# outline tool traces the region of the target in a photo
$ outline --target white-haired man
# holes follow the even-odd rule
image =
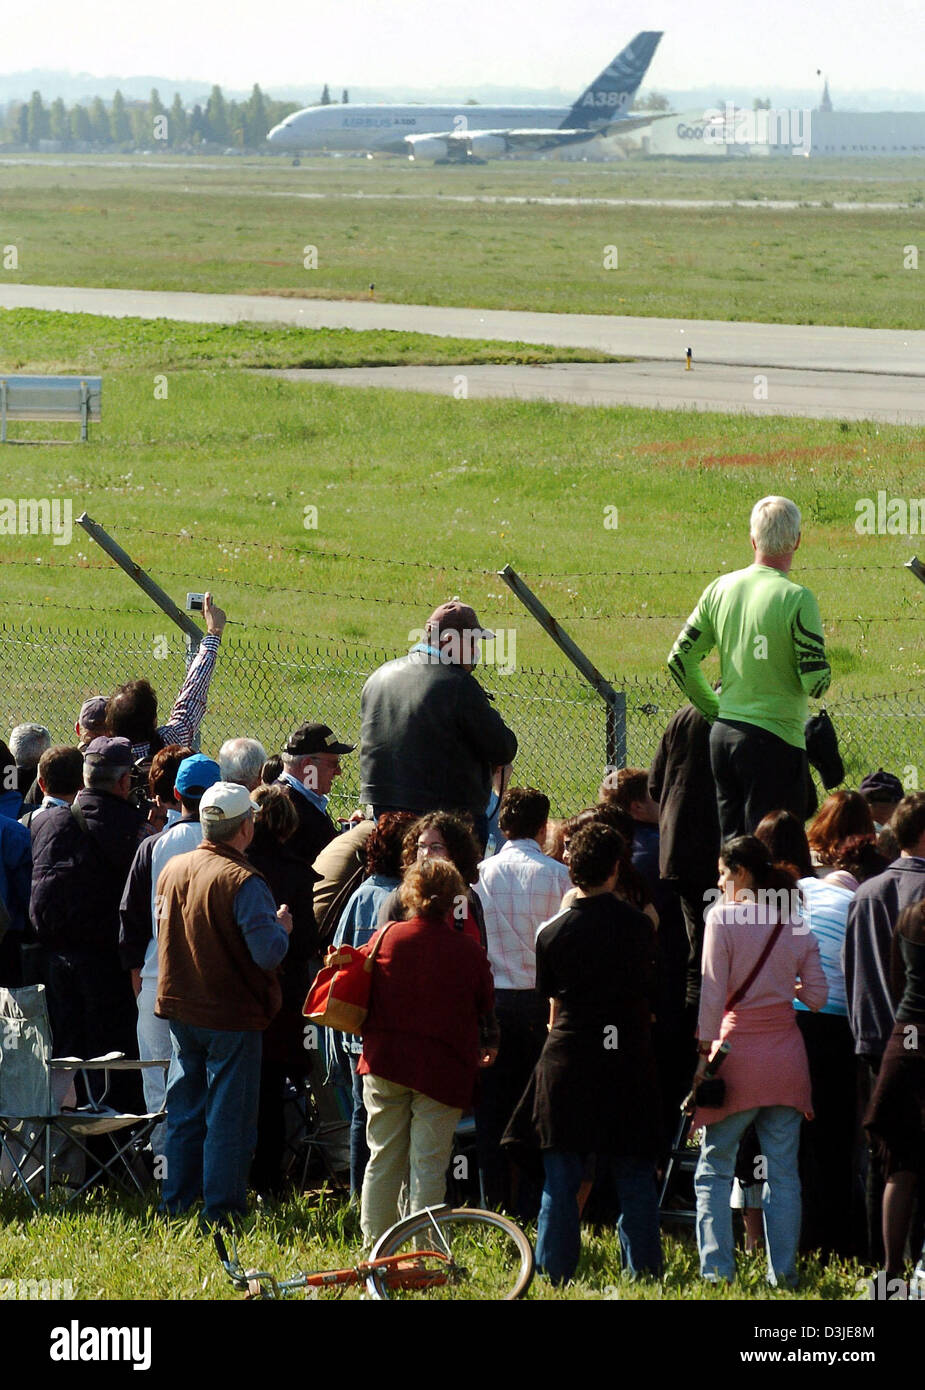
[[[260,783],[262,770],[267,758],[266,751],[261,743],[255,739],[241,737],[226,740],[219,749],[218,762],[221,772],[221,780],[241,785],[253,792]]]
[[[755,560],[748,568],[720,576],[705,589],[669,654],[668,669],[686,696],[711,723],[710,750],[723,841],[752,831],[769,810],[789,809],[803,821],[807,807],[805,727],[809,699],[823,696],[832,676],[825,652],[821,618],[814,595],[788,577],[801,534],[801,516],[795,503],[781,496],[768,496],[757,502],[751,512],[750,535]],[[721,664],[721,690],[714,693],[700,669],[700,662],[716,646]]]

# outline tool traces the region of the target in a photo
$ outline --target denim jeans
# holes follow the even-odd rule
[[[188,1209],[203,1194],[206,1220],[219,1221],[229,1214],[246,1214],[248,1172],[256,1142],[262,1036],[259,1031],[229,1031],[169,1021],[173,1050],[167,1085],[166,1171],[163,1186],[163,1207],[172,1214]]]
[[[357,1196],[361,1193],[365,1171],[369,1158],[369,1150],[366,1139],[367,1116],[363,1099],[363,1077],[357,1074],[358,1055],[348,1054],[352,1083],[352,1110],[350,1132],[350,1186],[351,1196]]]
[[[751,1122],[755,1124],[767,1176],[763,1186],[764,1221],[768,1259],[768,1279],[771,1284],[793,1285],[796,1281],[796,1261],[801,1219],[801,1193],[798,1164],[801,1115],[795,1108],[787,1106],[767,1106],[734,1113],[705,1128],[695,1178],[697,1213],[697,1235],[702,1277],[713,1282],[734,1279],[735,1269],[730,1195],[739,1141]]]
[[[154,1015],[157,992],[157,979],[142,979],[141,990],[137,997],[138,1020],[137,1027],[138,1053],[141,1060],[169,1060],[173,1052],[168,1021]],[[149,1113],[155,1113],[165,1108],[166,1084],[164,1071],[159,1068],[149,1068],[142,1073],[145,1105]],[[166,1136],[166,1120],[153,1128],[151,1136],[151,1147],[154,1155],[163,1155]]]
[[[574,1152],[543,1151],[545,1178],[539,1218],[536,1251],[537,1269],[556,1284],[573,1278],[580,1256],[580,1219],[576,1197],[586,1168],[584,1157]],[[662,1265],[654,1162],[648,1158],[598,1157],[597,1163],[610,1163],[621,1207],[618,1229],[626,1271],[632,1276],[660,1274]]]

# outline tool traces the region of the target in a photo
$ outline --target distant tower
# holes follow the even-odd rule
[[[819,108],[820,112],[830,113],[833,109],[826,77],[824,84],[824,88]]]

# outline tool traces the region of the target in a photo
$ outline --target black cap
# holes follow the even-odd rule
[[[125,737],[101,737],[94,738],[85,749],[83,755],[86,762],[99,766],[122,766],[126,768],[132,767],[134,763],[131,742]]]
[[[319,723],[306,723],[297,727],[290,736],[283,751],[291,756],[303,756],[320,753],[343,754],[354,751],[356,745],[339,742],[329,727]]]
[[[861,781],[859,790],[869,801],[889,803],[897,803],[903,799],[905,793],[901,782],[896,776],[887,772],[880,768],[877,772],[868,775]]]

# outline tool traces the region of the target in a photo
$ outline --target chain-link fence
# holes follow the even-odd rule
[[[296,642],[275,645],[239,639],[231,627],[223,640],[201,733],[202,749],[214,754],[225,737],[256,736],[270,752],[280,750],[293,725],[308,719],[324,721],[345,741],[359,740],[360,689],[373,668],[400,653],[316,648]],[[34,721],[47,725],[55,741],[70,742],[80,705],[90,694],[109,693],[124,680],[147,677],[159,695],[161,720],[166,719],[185,670],[185,646],[179,633],[164,634],[162,618],[141,623],[129,638],[85,630],[0,624],[0,652],[4,664],[2,735],[19,722]],[[567,814],[594,800],[607,759],[606,706],[580,676],[519,668],[509,672],[485,664],[477,676],[520,741],[514,780],[538,786],[549,794],[554,814]],[[839,734],[848,786],[881,765],[897,774],[909,791],[917,787],[920,768],[925,786],[925,691],[910,691],[870,698],[835,694],[827,704]],[[648,767],[667,722],[683,702],[670,677],[612,677],[612,685],[625,694],[627,765]],[[343,758],[343,776],[336,782],[331,806],[336,813],[355,806],[359,788],[358,756]]]

